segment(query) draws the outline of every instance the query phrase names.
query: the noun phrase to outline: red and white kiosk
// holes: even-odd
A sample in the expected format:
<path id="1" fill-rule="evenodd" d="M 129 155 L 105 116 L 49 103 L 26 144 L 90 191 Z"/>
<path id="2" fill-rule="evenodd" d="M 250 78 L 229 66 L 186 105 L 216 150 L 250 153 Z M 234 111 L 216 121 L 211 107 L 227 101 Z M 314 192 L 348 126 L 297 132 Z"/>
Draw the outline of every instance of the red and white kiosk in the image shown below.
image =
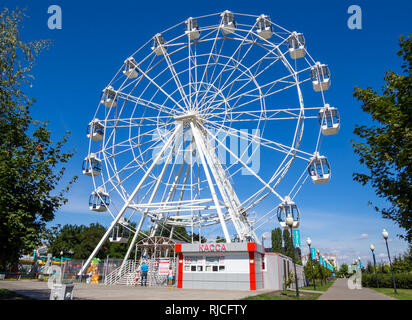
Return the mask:
<path id="1" fill-rule="evenodd" d="M 239 290 L 254 290 L 263 288 L 263 247 L 253 242 L 243 242 L 239 243 L 209 243 L 187 244 L 175 244 L 175 253 L 178 254 L 177 288 L 216 289 Z"/>
<path id="2" fill-rule="evenodd" d="M 190 243 L 175 244 L 175 252 L 178 256 L 177 270 L 176 274 L 177 278 L 177 288 L 192 289 L 212 289 L 235 290 L 257 290 L 266 288 L 268 289 L 281 290 L 284 283 L 292 270 L 291 266 L 292 260 L 284 255 L 275 253 L 265 253 L 262 245 L 252 242 L 240 242 L 238 243 Z M 303 267 L 297 265 L 298 279 L 302 279 L 298 286 L 304 286 L 304 280 Z"/>

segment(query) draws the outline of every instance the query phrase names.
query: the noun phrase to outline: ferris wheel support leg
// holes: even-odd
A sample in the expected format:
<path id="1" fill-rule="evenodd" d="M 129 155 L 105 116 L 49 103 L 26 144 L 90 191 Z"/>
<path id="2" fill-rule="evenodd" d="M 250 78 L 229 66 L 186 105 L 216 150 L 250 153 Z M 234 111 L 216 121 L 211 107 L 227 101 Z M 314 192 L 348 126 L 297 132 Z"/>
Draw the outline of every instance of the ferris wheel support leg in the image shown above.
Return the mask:
<path id="1" fill-rule="evenodd" d="M 81 269 L 78 274 L 80 276 L 83 274 L 85 269 L 87 268 L 91 261 L 96 255 L 102 246 L 109 236 L 112 230 L 118 222 L 134 198 L 137 194 L 141 187 L 144 183 L 155 166 L 159 161 L 165 151 L 167 150 L 174 139 L 177 133 L 181 130 L 182 126 L 180 123 L 176 127 L 174 132 L 167 142 L 165 144 L 159 153 L 156 157 L 153 162 L 128 199 L 125 204 L 119 212 L 115 219 L 111 224 L 109 228 L 103 236 L 98 244 L 91 254 L 86 262 Z"/>
<path id="2" fill-rule="evenodd" d="M 219 190 L 222 197 L 226 206 L 228 207 L 228 211 L 231 218 L 232 222 L 241 241 L 245 240 L 245 227 L 242 222 L 241 222 L 237 213 L 237 209 L 236 200 L 237 196 L 232 188 L 229 189 L 230 184 L 228 182 L 222 167 L 221 168 L 219 160 L 216 156 L 212 147 L 206 137 L 204 137 L 201 142 L 201 146 L 204 152 L 206 160 L 211 170 L 214 177 Z"/>
<path id="3" fill-rule="evenodd" d="M 219 218 L 225 237 L 227 242 L 230 243 L 231 241 L 227 228 L 219 202 L 217 196 L 207 165 L 205 161 L 205 157 L 202 149 L 200 146 L 201 142 L 201 138 L 198 133 L 198 131 L 195 125 L 194 125 L 192 121 L 190 124 L 194 138 L 196 143 L 197 149 L 199 151 L 199 155 L 209 186 L 212 195 L 213 201 L 214 201 Z"/>
<path id="4" fill-rule="evenodd" d="M 122 262 L 119 272 L 122 270 L 126 263 L 127 259 L 128 259 L 136 241 L 139 233 L 150 209 L 151 208 L 147 208 L 143 214 L 138 227 L 125 256 Z M 170 152 L 165 162 L 161 172 L 157 179 L 157 181 L 147 205 L 151 205 L 155 196 L 157 193 L 160 183 L 161 182 L 166 171 L 166 169 L 170 161 L 173 154 L 174 153 Z M 146 253 L 146 249 L 144 253 L 145 255 Z M 149 235 L 152 236 L 152 233 Z"/>
<path id="5" fill-rule="evenodd" d="M 186 185 L 189 175 L 191 164 L 189 165 L 188 163 L 187 168 L 185 174 L 184 180 L 183 184 Z M 181 193 L 180 191 L 179 202 L 179 206 L 181 203 L 184 195 L 185 189 L 186 188 L 182 188 Z M 174 232 L 175 226 L 173 225 L 170 232 L 169 239 L 172 239 Z M 177 212 L 176 210 L 176 215 L 179 215 L 180 211 L 180 208 L 178 208 Z"/>

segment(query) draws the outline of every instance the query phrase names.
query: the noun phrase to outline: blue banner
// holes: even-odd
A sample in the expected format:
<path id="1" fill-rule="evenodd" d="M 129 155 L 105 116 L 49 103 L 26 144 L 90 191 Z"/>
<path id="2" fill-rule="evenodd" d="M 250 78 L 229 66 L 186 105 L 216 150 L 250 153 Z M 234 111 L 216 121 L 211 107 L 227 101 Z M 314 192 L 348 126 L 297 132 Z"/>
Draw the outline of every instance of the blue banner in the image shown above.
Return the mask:
<path id="1" fill-rule="evenodd" d="M 315 248 L 311 248 L 311 250 L 312 260 L 316 260 L 317 259 L 316 256 L 316 252 Z"/>
<path id="2" fill-rule="evenodd" d="M 301 247 L 300 240 L 300 230 L 298 229 L 293 229 L 293 233 L 294 245 L 295 248 L 299 248 Z"/>
<path id="3" fill-rule="evenodd" d="M 319 262 L 322 267 L 323 264 L 323 257 L 321 256 L 319 256 Z"/>
<path id="4" fill-rule="evenodd" d="M 362 269 L 363 269 L 363 265 L 361 261 L 359 261 L 360 267 Z"/>

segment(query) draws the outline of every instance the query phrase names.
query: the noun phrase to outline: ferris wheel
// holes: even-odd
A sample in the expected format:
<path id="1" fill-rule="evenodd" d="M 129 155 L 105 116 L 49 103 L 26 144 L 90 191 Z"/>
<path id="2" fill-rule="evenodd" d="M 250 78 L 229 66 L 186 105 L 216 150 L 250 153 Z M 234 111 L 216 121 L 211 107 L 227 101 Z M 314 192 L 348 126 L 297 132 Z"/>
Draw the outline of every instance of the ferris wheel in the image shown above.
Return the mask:
<path id="1" fill-rule="evenodd" d="M 103 92 L 96 112 L 88 127 L 89 151 L 83 163 L 83 173 L 91 178 L 94 188 L 90 196 L 89 206 L 92 211 L 109 213 L 113 218 L 113 222 L 89 258 L 93 258 L 105 241 L 126 242 L 123 231 L 133 236 L 124 261 L 128 258 L 140 232 L 150 229 L 150 236 L 160 234 L 166 229 L 173 238 L 175 226 L 181 226 L 206 235 L 208 230 L 221 231 L 226 241 L 259 241 L 255 231 L 276 214 L 282 223 L 288 213 L 293 214 L 296 221 L 300 219 L 294 199 L 304 183 L 309 179 L 315 184 L 327 183 L 331 175 L 329 161 L 320 152 L 322 136 L 337 134 L 340 124 L 338 109 L 326 103 L 325 94 L 331 84 L 329 67 L 313 59 L 307 51 L 305 39 L 302 33 L 292 32 L 276 24 L 266 15 L 256 16 L 226 12 L 190 18 L 153 36 L 124 62 Z M 136 221 L 136 228 L 131 228 L 130 221 Z"/>

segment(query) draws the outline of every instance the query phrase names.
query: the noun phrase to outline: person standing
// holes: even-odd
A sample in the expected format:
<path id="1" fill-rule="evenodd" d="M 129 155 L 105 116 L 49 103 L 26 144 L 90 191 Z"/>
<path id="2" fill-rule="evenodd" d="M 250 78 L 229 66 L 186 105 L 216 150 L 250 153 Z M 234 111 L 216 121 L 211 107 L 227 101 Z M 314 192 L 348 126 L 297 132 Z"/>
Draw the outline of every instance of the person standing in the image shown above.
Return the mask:
<path id="1" fill-rule="evenodd" d="M 149 267 L 146 263 L 145 260 L 141 266 L 140 265 L 141 277 L 141 286 L 143 286 L 143 282 L 146 287 L 147 285 L 147 278 Z"/>
<path id="2" fill-rule="evenodd" d="M 173 274 L 173 270 L 171 265 L 169 266 L 168 277 L 168 288 L 172 289 L 170 288 L 172 288 Z"/>

